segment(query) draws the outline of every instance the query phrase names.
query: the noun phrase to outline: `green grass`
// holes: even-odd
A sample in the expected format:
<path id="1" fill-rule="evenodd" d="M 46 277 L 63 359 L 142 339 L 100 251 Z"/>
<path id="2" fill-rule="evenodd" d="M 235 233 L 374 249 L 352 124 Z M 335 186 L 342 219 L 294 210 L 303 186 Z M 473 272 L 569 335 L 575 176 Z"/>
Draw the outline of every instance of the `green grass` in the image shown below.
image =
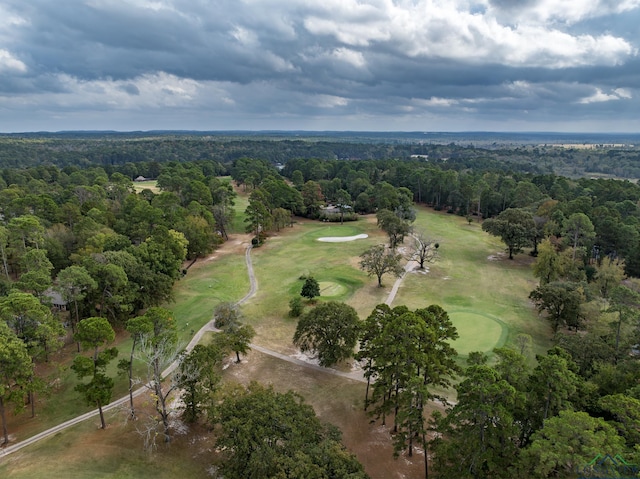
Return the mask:
<path id="1" fill-rule="evenodd" d="M 234 200 L 234 208 L 235 214 L 231 223 L 229 230 L 229 234 L 244 234 L 246 228 L 245 217 L 246 219 L 245 211 L 249 203 L 248 199 L 248 195 L 244 192 L 235 190 L 239 194 Z"/>
<path id="2" fill-rule="evenodd" d="M 334 282 L 328 281 L 320 281 L 319 285 L 321 296 L 325 298 L 338 298 L 344 296 L 349 291 L 348 287 L 342 284 Z"/>
<path id="3" fill-rule="evenodd" d="M 265 244 L 252 252 L 253 263 L 259 286 L 258 293 L 243 308 L 247 321 L 257 330 L 256 342 L 280 351 L 288 351 L 291 347 L 291 341 L 297 320 L 288 317 L 288 303 L 291 298 L 299 295 L 303 284 L 302 277 L 311 275 L 322 284 L 332 284 L 331 295 L 325 299 L 345 301 L 367 315 L 379 301 L 379 297 L 367 297 L 364 301 L 357 294 L 372 281 L 357 266 L 358 256 L 368 247 L 380 241 L 375 226 L 364 220 L 346 225 L 330 225 L 314 222 L 303 222 L 293 228 L 286 228 L 277 235 L 269 238 Z M 343 243 L 332 243 L 318 242 L 317 238 L 325 236 L 348 236 L 365 233 L 375 237 Z M 322 293 L 319 300 L 324 300 Z"/>
<path id="4" fill-rule="evenodd" d="M 508 329 L 501 321 L 486 314 L 473 311 L 466 311 L 462 310 L 458 311 L 450 310 L 449 315 L 454 325 L 457 329 L 459 333 L 459 338 L 452 344 L 460 356 L 467 356 L 472 351 L 491 352 L 494 348 L 502 346 L 507 337 Z"/>
<path id="5" fill-rule="evenodd" d="M 181 280 L 175 286 L 175 303 L 166 306 L 173 310 L 177 321 L 180 340 L 186 343 L 193 336 L 192 331 L 197 331 L 212 318 L 214 307 L 221 302 L 236 301 L 242 298 L 249 289 L 249 282 L 244 261 L 244 252 L 240 254 L 226 254 L 209 261 L 203 260 L 195 264 Z"/>
<path id="6" fill-rule="evenodd" d="M 439 257 L 436 263 L 428 265 L 430 271 L 426 274 L 416 273 L 408 274 L 393 304 L 404 304 L 411 308 L 425 307 L 431 304 L 439 304 L 448 312 L 463 310 L 497 319 L 505 328 L 496 344 L 510 344 L 518 333 L 530 333 L 534 342 L 534 353 L 543 353 L 550 345 L 550 330 L 547 323 L 538 318 L 528 299 L 528 294 L 537 284 L 531 272 L 532 258 L 525 254 L 518 255 L 513 262 L 497 254 L 504 252 L 504 245 L 496 238 L 485 234 L 478 223 L 468 224 L 464 218 L 435 212 L 419 206 L 415 229 L 422 231 L 439 242 Z M 465 345 L 461 350 L 473 351 L 473 345 Z M 461 330 L 460 337 L 466 336 L 465 331 Z M 480 341 L 476 349 L 482 350 Z"/>

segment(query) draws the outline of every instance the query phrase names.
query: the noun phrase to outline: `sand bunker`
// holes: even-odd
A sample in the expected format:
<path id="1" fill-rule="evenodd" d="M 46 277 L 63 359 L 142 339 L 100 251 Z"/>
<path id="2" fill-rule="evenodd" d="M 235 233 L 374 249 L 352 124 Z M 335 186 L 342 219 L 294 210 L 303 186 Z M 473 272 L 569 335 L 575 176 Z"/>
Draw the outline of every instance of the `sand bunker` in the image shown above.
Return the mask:
<path id="1" fill-rule="evenodd" d="M 368 235 L 366 234 L 360 234 L 352 236 L 336 237 L 322 237 L 317 239 L 318 241 L 325 242 L 344 242 L 353 241 L 359 239 L 364 239 L 368 237 Z"/>

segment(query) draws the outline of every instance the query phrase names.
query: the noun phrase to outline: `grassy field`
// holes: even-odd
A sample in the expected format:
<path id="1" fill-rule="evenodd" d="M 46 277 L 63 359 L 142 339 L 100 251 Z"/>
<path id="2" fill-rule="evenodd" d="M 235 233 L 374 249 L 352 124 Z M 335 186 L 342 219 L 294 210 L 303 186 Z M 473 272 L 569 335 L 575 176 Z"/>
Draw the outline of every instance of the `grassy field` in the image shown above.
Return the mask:
<path id="1" fill-rule="evenodd" d="M 496 346 L 510 343 L 518 333 L 526 332 L 534 338 L 534 352 L 543 352 L 549 346 L 550 330 L 548 323 L 537 317 L 526 296 L 535 286 L 528 255 L 519 255 L 513 262 L 505 258 L 503 244 L 481 231 L 479 223 L 468 224 L 463 218 L 419 208 L 415 227 L 438 241 L 440 257 L 426 272 L 412 272 L 406 276 L 392 306 L 404 304 L 413 309 L 439 303 L 449 313 L 461 336 L 455 345 L 462 358 L 474 349 L 489 352 Z M 252 257 L 258 283 L 258 292 L 242 309 L 246 319 L 258 332 L 254 342 L 286 354 L 296 353 L 291 341 L 297 320 L 288 316 L 288 301 L 300 293 L 304 276 L 312 275 L 321 283 L 321 300 L 340 300 L 352 305 L 363 319 L 371 312 L 375 305 L 385 301 L 396 278 L 383 276 L 384 288 L 378 288 L 376 278 L 368 276 L 358 268 L 359 255 L 369 246 L 387 241 L 387 237 L 376 227 L 374 216 L 341 225 L 302 220 L 270 237 L 264 246 L 253 250 Z M 25 449 L 0 465 L 1 477 L 41 477 L 46 470 L 48 477 L 174 477 L 178 474 L 201 477 L 210 461 L 207 438 L 193 448 L 178 438 L 171 447 L 171 455 L 146 455 L 131 424 L 123 425 L 121 416 L 112 417 L 108 431 L 97 431 L 93 420 Z M 386 429 L 371 424 L 361 411 L 364 384 L 312 371 L 252 351 L 243 364 L 227 369 L 228 379 L 244 382 L 254 379 L 273 384 L 279 390 L 294 389 L 307 398 L 320 416 L 342 428 L 345 442 L 358 456 L 373 478 L 418 477 L 423 473 L 420 460 L 417 466 L 403 458 L 393 461 Z M 174 311 L 183 345 L 211 317 L 214 307 L 222 301 L 237 301 L 250 289 L 243 257 L 251 235 L 236 234 L 217 253 L 194 264 L 175 287 L 175 303 L 166 306 Z M 75 380 L 69 370 L 58 371 L 59 392 L 46 401 L 34 420 L 23 414 L 11 421 L 10 428 L 20 440 L 88 409 L 73 390 Z M 236 201 L 236 215 L 232 231 L 243 232 L 247 198 L 242 194 Z M 367 239 L 338 243 L 318 242 L 319 237 L 363 234 L 369 235 Z M 119 379 L 114 397 L 123 396 L 126 390 L 125 379 Z M 131 346 L 123 333 L 120 337 L 121 358 Z"/>
<path id="2" fill-rule="evenodd" d="M 157 186 L 157 181 L 155 180 L 145 180 L 147 181 L 133 182 L 134 189 L 138 193 L 144 190 L 144 189 L 148 189 L 157 194 L 160 193 L 160 189 Z"/>
<path id="3" fill-rule="evenodd" d="M 534 342 L 534 352 L 541 353 L 549 347 L 550 331 L 547 323 L 538 318 L 528 299 L 528 293 L 538 285 L 531 273 L 532 258 L 526 254 L 517 255 L 514 260 L 509 260 L 504 252 L 504 245 L 496 238 L 483 233 L 479 223 L 468 224 L 464 218 L 437 212 L 424 208 L 418 208 L 418 215 L 414 229 L 422 231 L 439 242 L 439 257 L 436 263 L 430 265 L 427 274 L 414 273 L 407 275 L 396 298 L 396 304 L 405 304 L 411 308 L 435 303 L 440 305 L 451 314 L 459 330 L 460 351 L 473 351 L 477 332 L 484 327 L 496 330 L 496 323 L 503 325 L 503 331 L 494 336 L 496 346 L 509 344 L 518 333 L 530 333 Z M 477 313 L 473 321 L 466 320 L 457 324 L 455 320 L 466 316 L 458 313 Z M 482 349 L 479 342 L 477 348 Z"/>
<path id="4" fill-rule="evenodd" d="M 292 228 L 283 229 L 278 235 L 272 237 L 262 246 L 252 251 L 253 263 L 259 285 L 257 295 L 242 308 L 248 322 L 258 332 L 257 343 L 285 353 L 294 352 L 291 341 L 297 322 L 296 318 L 288 318 L 289 300 L 299 295 L 305 276 L 311 275 L 326 287 L 330 286 L 332 294 L 328 299 L 344 301 L 350 304 L 363 316 L 368 315 L 377 303 L 384 301 L 386 291 L 375 287 L 366 274 L 357 267 L 358 257 L 367 247 L 385 240 L 370 221 L 362 221 L 340 225 L 303 221 Z M 319 242 L 317 238 L 331 236 L 350 236 L 363 233 L 370 234 L 369 238 L 349 242 L 337 243 Z"/>

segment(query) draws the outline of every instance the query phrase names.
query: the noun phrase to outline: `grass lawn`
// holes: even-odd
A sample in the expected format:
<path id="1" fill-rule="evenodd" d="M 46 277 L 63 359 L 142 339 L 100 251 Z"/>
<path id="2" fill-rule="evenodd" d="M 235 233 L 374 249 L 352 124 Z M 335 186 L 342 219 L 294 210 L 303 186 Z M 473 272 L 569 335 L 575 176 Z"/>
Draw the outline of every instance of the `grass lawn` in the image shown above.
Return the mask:
<path id="1" fill-rule="evenodd" d="M 255 328 L 257 333 L 256 343 L 285 353 L 293 352 L 291 341 L 298 319 L 288 317 L 289 300 L 299 295 L 304 281 L 302 277 L 310 275 L 316 278 L 325 290 L 326 299 L 321 291 L 320 301 L 327 299 L 343 301 L 353 306 L 362 317 L 368 315 L 376 304 L 383 301 L 386 296 L 385 291 L 374 287 L 374 282 L 358 266 L 359 255 L 368 247 L 384 240 L 373 223 L 366 220 L 339 225 L 314 222 L 303 220 L 292 228 L 286 228 L 268 239 L 266 243 L 252 252 L 253 263 L 258 282 L 258 293 L 242 308 L 247 322 Z M 369 234 L 369 238 L 339 243 L 319 242 L 317 238 L 331 236 L 350 236 L 363 233 Z"/>
<path id="2" fill-rule="evenodd" d="M 503 345 L 506 339 L 508 328 L 498 320 L 486 314 L 474 312 L 476 311 L 453 310 L 448 314 L 459 333 L 459 337 L 455 342 L 455 347 L 459 355 L 466 356 L 471 352 L 476 351 L 481 351 L 486 352 Z"/>
<path id="3" fill-rule="evenodd" d="M 455 346 L 462 355 L 474 350 L 491 351 L 493 347 L 511 343 L 518 333 L 531 334 L 534 344 L 533 353 L 541 353 L 547 350 L 550 344 L 551 332 L 547 322 L 539 318 L 528 299 L 528 293 L 538 285 L 531 273 L 532 258 L 526 254 L 520 254 L 511 262 L 504 253 L 504 246 L 498 239 L 483 232 L 480 225 L 475 222 L 469 225 L 466 219 L 444 213 L 439 213 L 423 207 L 419 207 L 414 229 L 422 231 L 439 242 L 439 257 L 436 263 L 428 265 L 428 272 L 414 272 L 407 275 L 393 304 L 404 304 L 411 308 L 423 307 L 433 304 L 439 304 L 449 313 L 459 330 L 460 338 Z M 502 326 L 502 331 L 498 332 L 498 325 Z M 412 239 L 406 239 L 408 245 Z"/>

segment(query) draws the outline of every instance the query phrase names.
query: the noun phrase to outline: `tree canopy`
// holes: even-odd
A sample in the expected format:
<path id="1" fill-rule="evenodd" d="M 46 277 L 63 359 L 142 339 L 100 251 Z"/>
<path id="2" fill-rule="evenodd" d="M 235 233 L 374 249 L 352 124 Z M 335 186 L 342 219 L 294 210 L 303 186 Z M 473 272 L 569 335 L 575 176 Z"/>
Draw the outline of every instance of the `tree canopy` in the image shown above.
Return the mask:
<path id="1" fill-rule="evenodd" d="M 352 356 L 354 349 L 359 337 L 360 323 L 357 313 L 354 308 L 344 303 L 332 301 L 321 303 L 307 313 L 303 314 L 298 323 L 292 342 L 304 352 L 311 352 L 317 355 L 320 366 L 331 366 Z"/>

